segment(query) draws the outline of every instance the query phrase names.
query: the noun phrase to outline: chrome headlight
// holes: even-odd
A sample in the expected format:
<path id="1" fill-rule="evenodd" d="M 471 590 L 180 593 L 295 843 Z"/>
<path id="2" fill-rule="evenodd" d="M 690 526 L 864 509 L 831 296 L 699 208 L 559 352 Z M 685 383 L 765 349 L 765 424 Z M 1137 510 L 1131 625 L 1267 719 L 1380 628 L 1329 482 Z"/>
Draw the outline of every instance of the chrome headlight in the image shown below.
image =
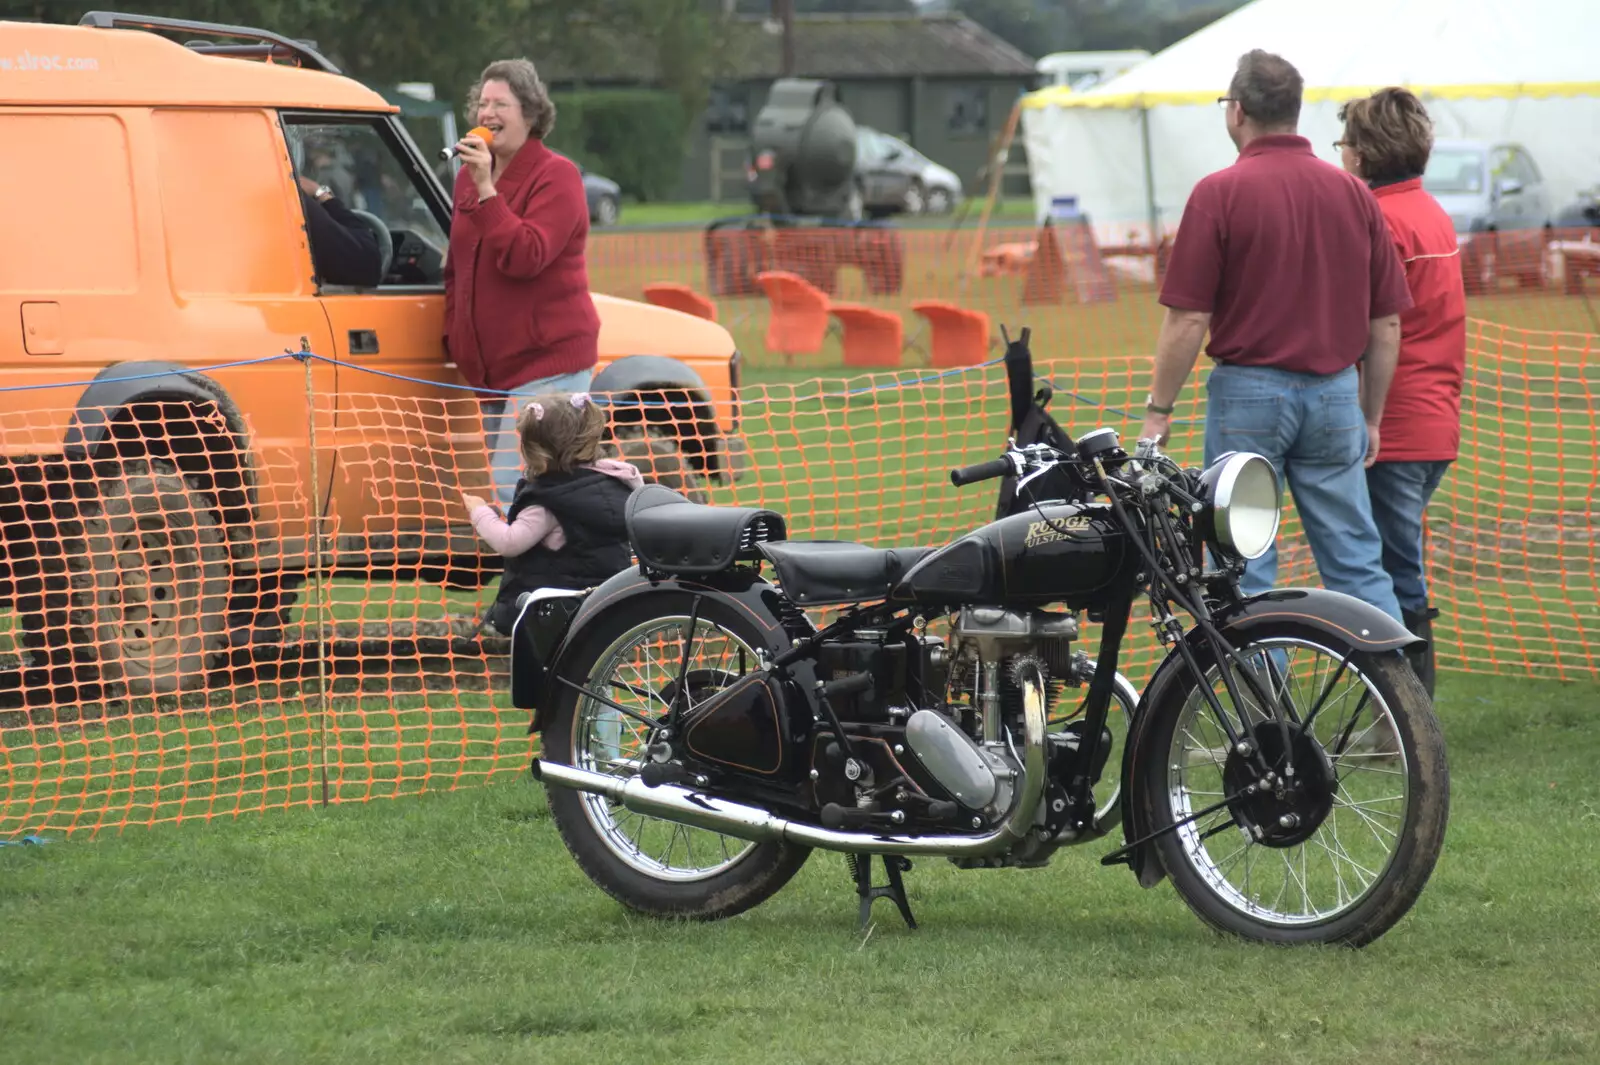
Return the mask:
<path id="1" fill-rule="evenodd" d="M 1277 473 L 1270 461 L 1256 453 L 1230 452 L 1220 456 L 1200 477 L 1200 490 L 1205 509 L 1199 516 L 1200 531 L 1209 539 L 1249 560 L 1260 557 L 1273 545 L 1280 522 L 1281 491 Z"/>

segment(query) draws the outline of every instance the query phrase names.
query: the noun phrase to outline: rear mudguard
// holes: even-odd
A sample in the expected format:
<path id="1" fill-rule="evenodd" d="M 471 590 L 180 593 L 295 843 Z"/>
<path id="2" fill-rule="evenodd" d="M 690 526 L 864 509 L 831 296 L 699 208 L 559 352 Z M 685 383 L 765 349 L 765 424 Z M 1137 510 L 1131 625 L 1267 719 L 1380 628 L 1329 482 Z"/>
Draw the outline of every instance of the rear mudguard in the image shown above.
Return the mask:
<path id="1" fill-rule="evenodd" d="M 1248 598 L 1215 614 L 1214 620 L 1223 637 L 1236 647 L 1245 644 L 1269 627 L 1275 634 L 1327 639 L 1370 653 L 1399 652 L 1426 643 L 1386 613 L 1355 597 L 1324 589 L 1279 589 Z M 1140 839 L 1151 831 L 1149 814 L 1140 800 L 1142 777 L 1149 761 L 1146 749 L 1163 715 L 1177 713 L 1181 705 L 1172 697 L 1183 678 L 1185 664 L 1175 649 L 1164 659 L 1144 691 L 1124 748 L 1121 797 L 1124 843 Z M 1166 876 L 1152 844 L 1147 843 L 1130 851 L 1126 860 L 1142 887 L 1153 887 Z M 1184 637 L 1202 663 L 1210 659 L 1210 649 L 1201 630 L 1192 627 Z"/>
<path id="2" fill-rule="evenodd" d="M 535 712 L 530 731 L 539 733 L 545 728 L 558 693 L 556 677 L 560 675 L 574 652 L 597 622 L 623 606 L 648 597 L 675 594 L 699 594 L 716 599 L 751 621 L 766 638 L 768 652 L 774 655 L 788 649 L 795 638 L 809 635 L 816 630 L 802 612 L 785 604 L 777 588 L 752 571 L 739 569 L 704 577 L 646 577 L 635 567 L 618 573 L 588 594 L 561 636 L 530 701 Z M 787 667 L 803 691 L 809 692 L 815 678 L 811 664 L 803 659 Z"/>

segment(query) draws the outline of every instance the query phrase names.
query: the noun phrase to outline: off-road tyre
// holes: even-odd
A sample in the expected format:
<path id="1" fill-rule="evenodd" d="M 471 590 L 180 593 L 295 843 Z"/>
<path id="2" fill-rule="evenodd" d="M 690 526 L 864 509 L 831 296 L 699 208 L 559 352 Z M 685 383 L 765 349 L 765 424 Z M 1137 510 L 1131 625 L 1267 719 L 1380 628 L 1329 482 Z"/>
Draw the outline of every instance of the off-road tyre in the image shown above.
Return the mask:
<path id="1" fill-rule="evenodd" d="M 54 664 L 70 663 L 74 680 L 94 684 L 101 699 L 170 695 L 205 687 L 210 671 L 221 666 L 228 643 L 228 604 L 233 581 L 228 539 L 209 500 L 163 459 L 135 459 L 120 463 L 115 474 L 99 477 L 93 498 L 82 502 L 71 533 L 62 545 L 66 588 L 45 592 L 43 612 L 24 616 L 25 644 Z"/>

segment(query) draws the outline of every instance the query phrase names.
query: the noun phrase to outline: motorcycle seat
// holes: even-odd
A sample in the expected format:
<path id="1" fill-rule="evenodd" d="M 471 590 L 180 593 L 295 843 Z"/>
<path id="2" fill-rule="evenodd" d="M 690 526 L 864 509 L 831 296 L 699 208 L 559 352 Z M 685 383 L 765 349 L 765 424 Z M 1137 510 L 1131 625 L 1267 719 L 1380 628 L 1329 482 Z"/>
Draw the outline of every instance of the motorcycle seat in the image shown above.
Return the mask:
<path id="1" fill-rule="evenodd" d="M 785 519 L 775 511 L 759 508 L 713 506 L 694 503 L 676 491 L 657 484 L 647 484 L 630 495 L 624 515 L 631 547 L 643 568 L 672 575 L 713 574 L 729 568 L 739 559 L 757 559 L 756 546 L 766 540 L 782 540 L 786 535 Z"/>
<path id="2" fill-rule="evenodd" d="M 781 589 L 792 602 L 804 606 L 865 602 L 887 598 L 889 591 L 918 562 L 933 549 L 925 547 L 876 548 L 854 542 L 836 541 L 787 541 L 761 543 L 758 549 L 774 566 Z"/>

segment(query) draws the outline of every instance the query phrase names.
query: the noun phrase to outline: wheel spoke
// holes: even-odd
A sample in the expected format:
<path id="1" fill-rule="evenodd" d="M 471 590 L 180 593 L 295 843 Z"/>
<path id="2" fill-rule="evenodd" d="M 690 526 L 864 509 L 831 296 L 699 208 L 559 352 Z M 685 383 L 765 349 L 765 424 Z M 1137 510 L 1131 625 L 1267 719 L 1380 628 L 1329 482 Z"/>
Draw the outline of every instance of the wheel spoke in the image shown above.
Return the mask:
<path id="1" fill-rule="evenodd" d="M 577 689 L 578 711 L 574 740 L 574 764 L 615 776 L 634 777 L 645 763 L 644 744 L 662 723 L 641 710 L 671 706 L 666 691 L 678 692 L 680 709 L 699 705 L 713 691 L 737 679 L 724 667 L 731 661 L 756 659 L 755 648 L 704 616 L 656 618 L 624 634 L 599 656 L 585 686 L 568 684 Z M 587 817 L 607 846 L 625 864 L 659 880 L 693 881 L 713 876 L 745 858 L 755 844 L 642 814 L 590 793 L 579 793 Z M 616 701 L 600 693 L 604 690 L 617 694 Z"/>

